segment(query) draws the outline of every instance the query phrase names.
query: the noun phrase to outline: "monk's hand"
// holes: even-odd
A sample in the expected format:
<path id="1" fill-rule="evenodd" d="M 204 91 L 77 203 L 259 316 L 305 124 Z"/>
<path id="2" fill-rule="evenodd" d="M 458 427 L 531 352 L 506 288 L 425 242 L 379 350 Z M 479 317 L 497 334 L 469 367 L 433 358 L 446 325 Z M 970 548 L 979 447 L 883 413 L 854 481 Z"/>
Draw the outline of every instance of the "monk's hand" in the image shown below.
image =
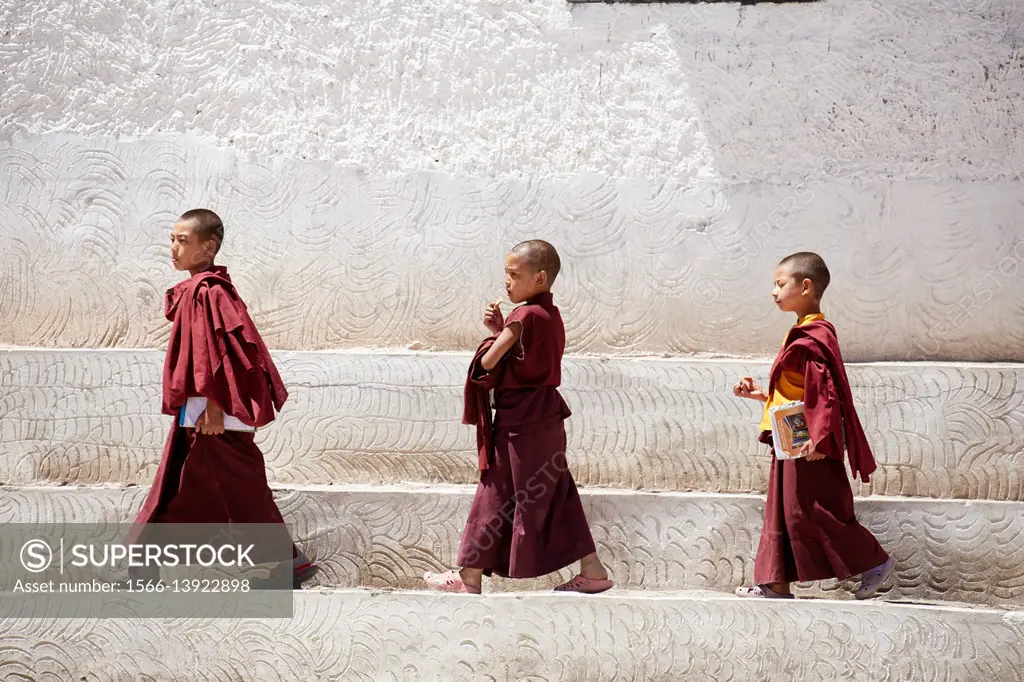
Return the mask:
<path id="1" fill-rule="evenodd" d="M 800 447 L 800 453 L 805 457 L 807 461 L 818 461 L 825 458 L 825 454 L 816 451 L 813 441 L 809 441 Z"/>
<path id="2" fill-rule="evenodd" d="M 754 381 L 752 377 L 743 377 L 733 386 L 733 394 L 739 397 L 758 400 L 763 402 L 768 399 L 762 388 Z"/>
<path id="3" fill-rule="evenodd" d="M 494 334 L 499 334 L 504 327 L 504 321 L 500 306 L 500 300 L 489 303 L 485 312 L 483 321 L 486 328 Z"/>
<path id="4" fill-rule="evenodd" d="M 218 404 L 209 399 L 206 408 L 197 421 L 197 427 L 200 432 L 205 435 L 220 435 L 225 432 L 223 416 L 223 412 Z"/>

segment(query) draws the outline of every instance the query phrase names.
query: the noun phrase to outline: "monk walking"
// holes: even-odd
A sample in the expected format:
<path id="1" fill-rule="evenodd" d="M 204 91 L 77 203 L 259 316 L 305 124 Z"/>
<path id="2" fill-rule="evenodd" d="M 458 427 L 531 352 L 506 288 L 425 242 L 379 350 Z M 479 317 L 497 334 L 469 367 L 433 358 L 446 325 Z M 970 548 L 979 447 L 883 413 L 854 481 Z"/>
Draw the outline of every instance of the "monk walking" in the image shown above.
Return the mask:
<path id="1" fill-rule="evenodd" d="M 267 482 L 263 452 L 255 445 L 253 432 L 224 430 L 225 413 L 250 426 L 259 428 L 273 421 L 288 394 L 269 353 L 234 286 L 226 269 L 213 263 L 224 237 L 224 224 L 214 211 L 196 208 L 181 215 L 171 234 L 171 259 L 176 270 L 187 270 L 192 276 L 165 292 L 165 317 L 173 323 L 164 367 L 162 413 L 177 416 L 189 397 L 206 397 L 208 406 L 196 422 L 196 428 L 183 428 L 175 418 L 153 485 L 135 522 L 135 536 L 142 535 L 148 523 L 190 523 L 285 524 Z M 292 574 L 294 588 L 312 576 L 317 570 L 293 544 Z"/>
<path id="2" fill-rule="evenodd" d="M 782 260 L 775 271 L 773 298 L 780 311 L 796 313 L 797 324 L 789 331 L 772 367 L 767 393 L 750 377 L 744 377 L 734 385 L 734 395 L 766 402 L 760 429 L 760 442 L 772 444 L 770 408 L 793 401 L 802 401 L 810 440 L 801 447 L 802 458 L 778 460 L 773 455 L 768 486 L 764 523 L 754 566 L 754 586 L 737 588 L 739 597 L 792 598 L 791 582 L 863 576 L 856 598 L 870 598 L 892 574 L 895 564 L 870 532 L 855 519 L 852 489 L 844 468 L 845 449 L 853 475 L 866 482 L 877 467 L 856 412 L 835 329 L 820 310 L 820 300 L 831 279 L 827 266 L 818 254 L 801 251 Z"/>
<path id="3" fill-rule="evenodd" d="M 550 291 L 561 266 L 557 251 L 546 241 L 532 240 L 516 245 L 505 259 L 505 285 L 509 301 L 522 304 L 503 319 L 498 302 L 489 305 L 483 323 L 493 334 L 480 345 L 470 366 L 465 391 L 464 423 L 476 425 L 480 478 L 456 561 L 461 569 L 423 575 L 429 587 L 448 592 L 480 594 L 483 575 L 533 579 L 581 561 L 580 573 L 555 590 L 598 593 L 614 586 L 598 556 L 577 488 L 567 466 L 564 420 L 572 414 L 556 388 L 560 385 L 565 336 L 562 318 Z M 495 414 L 493 425 L 488 392 L 493 389 Z"/>

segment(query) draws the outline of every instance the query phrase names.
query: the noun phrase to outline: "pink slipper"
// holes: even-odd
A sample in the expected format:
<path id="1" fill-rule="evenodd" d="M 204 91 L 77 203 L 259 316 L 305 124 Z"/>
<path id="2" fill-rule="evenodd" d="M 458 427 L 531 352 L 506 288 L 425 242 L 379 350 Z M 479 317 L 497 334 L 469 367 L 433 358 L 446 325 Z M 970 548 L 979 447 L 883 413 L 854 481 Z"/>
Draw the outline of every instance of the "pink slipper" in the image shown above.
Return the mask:
<path id="1" fill-rule="evenodd" d="M 780 599 L 795 599 L 794 595 L 790 594 L 784 594 L 773 591 L 766 585 L 755 585 L 750 587 L 742 587 L 736 588 L 735 593 L 738 597 L 751 598 Z"/>
<path id="2" fill-rule="evenodd" d="M 458 570 L 453 569 L 440 573 L 427 572 L 422 576 L 428 586 L 432 589 L 445 592 L 461 594 L 481 594 L 480 588 L 468 585 L 463 582 Z"/>
<path id="3" fill-rule="evenodd" d="M 602 580 L 598 579 L 589 579 L 581 575 L 577 575 L 567 582 L 555 587 L 554 591 L 565 592 L 563 591 L 578 592 L 588 594 L 594 594 L 603 592 L 609 590 L 614 586 L 614 582 L 609 579 Z"/>

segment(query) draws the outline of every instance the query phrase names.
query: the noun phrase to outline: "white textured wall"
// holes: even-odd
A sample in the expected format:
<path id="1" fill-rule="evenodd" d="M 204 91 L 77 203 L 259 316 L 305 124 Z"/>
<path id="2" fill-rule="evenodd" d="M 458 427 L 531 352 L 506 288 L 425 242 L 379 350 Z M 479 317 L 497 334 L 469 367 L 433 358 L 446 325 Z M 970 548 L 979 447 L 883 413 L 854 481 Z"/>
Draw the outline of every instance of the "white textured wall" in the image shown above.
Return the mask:
<path id="1" fill-rule="evenodd" d="M 161 292 L 175 281 L 164 246 L 173 216 L 195 205 L 210 205 L 229 221 L 224 255 L 270 344 L 280 348 L 377 346 L 470 347 L 478 337 L 480 307 L 501 292 L 500 256 L 515 240 L 537 236 L 553 240 L 563 254 L 566 274 L 557 287 L 574 351 L 772 353 L 787 322 L 768 301 L 771 268 L 782 254 L 807 247 L 824 253 L 836 277 L 825 308 L 839 322 L 848 358 L 1024 358 L 1024 237 L 1020 100 L 1024 94 L 1023 9 L 1016 0 L 842 0 L 780 5 L 569 5 L 560 0 L 489 2 L 446 0 L 391 4 L 311 1 L 211 3 L 29 0 L 0 8 L 0 285 L 0 342 L 28 345 L 155 346 L 168 330 L 159 313 Z"/>

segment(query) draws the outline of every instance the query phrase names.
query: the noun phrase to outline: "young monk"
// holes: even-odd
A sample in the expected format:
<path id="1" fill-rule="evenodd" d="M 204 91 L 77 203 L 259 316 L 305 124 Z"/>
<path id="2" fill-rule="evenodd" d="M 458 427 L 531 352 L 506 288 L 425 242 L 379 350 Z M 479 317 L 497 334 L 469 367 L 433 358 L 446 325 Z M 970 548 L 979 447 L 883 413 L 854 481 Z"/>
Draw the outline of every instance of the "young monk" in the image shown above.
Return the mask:
<path id="1" fill-rule="evenodd" d="M 465 391 L 464 423 L 477 425 L 478 461 L 481 476 L 469 515 L 457 561 L 462 569 L 423 575 L 429 587 L 448 592 L 480 594 L 483 574 L 514 578 L 532 578 L 556 571 L 581 560 L 580 573 L 555 590 L 598 593 L 614 586 L 597 554 L 578 492 L 567 465 L 564 420 L 572 414 L 557 389 L 560 383 L 565 334 L 563 323 L 550 291 L 561 267 L 557 251 L 546 241 L 532 240 L 516 245 L 505 259 L 505 287 L 510 302 L 523 303 L 503 319 L 498 301 L 489 305 L 483 321 L 492 335 L 480 345 L 470 366 Z M 488 390 L 494 389 L 495 420 L 492 426 Z"/>
<path id="2" fill-rule="evenodd" d="M 835 329 L 820 310 L 820 302 L 831 276 L 821 256 L 805 251 L 782 259 L 775 272 L 773 299 L 781 311 L 796 313 L 797 323 L 788 333 L 771 369 L 767 392 L 747 376 L 734 384 L 734 395 L 765 402 L 759 440 L 771 445 L 770 408 L 792 401 L 803 401 L 806 421 L 811 438 L 801 449 L 802 458 L 779 460 L 772 455 L 764 522 L 754 566 L 754 585 L 735 590 L 740 597 L 779 598 L 791 599 L 790 583 L 863 575 L 857 599 L 870 598 L 892 574 L 895 564 L 870 532 L 856 521 L 851 487 L 842 461 L 845 449 L 853 475 L 867 483 L 876 466 L 853 403 L 852 395 Z"/>
<path id="3" fill-rule="evenodd" d="M 173 323 L 164 367 L 162 412 L 175 417 L 153 485 L 136 520 L 133 533 L 136 542 L 148 523 L 285 523 L 267 482 L 263 455 L 250 432 L 226 431 L 223 424 L 225 412 L 249 426 L 261 427 L 271 422 L 289 395 L 268 352 L 225 268 L 213 262 L 224 238 L 224 224 L 214 211 L 196 208 L 183 214 L 172 228 L 170 257 L 175 270 L 187 270 L 192 276 L 165 292 L 165 317 Z M 207 397 L 207 406 L 194 428 L 179 427 L 177 416 L 188 397 Z M 317 570 L 293 544 L 292 575 L 295 588 L 312 576 Z"/>

